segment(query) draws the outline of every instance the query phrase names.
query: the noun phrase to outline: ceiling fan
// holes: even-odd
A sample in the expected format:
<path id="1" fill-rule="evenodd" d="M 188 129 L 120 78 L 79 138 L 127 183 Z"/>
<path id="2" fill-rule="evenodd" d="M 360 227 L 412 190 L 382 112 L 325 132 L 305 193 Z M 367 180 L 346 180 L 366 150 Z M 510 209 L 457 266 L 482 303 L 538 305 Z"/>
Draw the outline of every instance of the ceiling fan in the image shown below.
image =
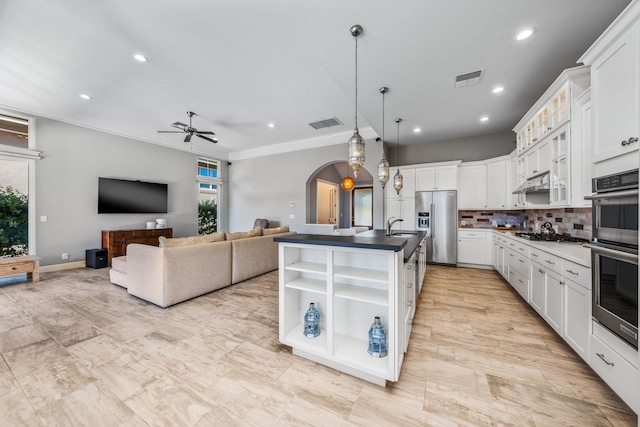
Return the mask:
<path id="1" fill-rule="evenodd" d="M 180 131 L 156 131 L 159 133 L 187 133 L 184 142 L 190 142 L 193 135 L 209 141 L 214 143 L 218 143 L 218 139 L 214 137 L 212 138 L 203 135 L 215 135 L 215 133 L 211 131 L 200 131 L 192 126 L 192 117 L 197 114 L 191 111 L 187 111 L 189 118 L 189 125 L 179 122 L 175 122 L 170 125 L 175 128 L 180 129 Z"/>

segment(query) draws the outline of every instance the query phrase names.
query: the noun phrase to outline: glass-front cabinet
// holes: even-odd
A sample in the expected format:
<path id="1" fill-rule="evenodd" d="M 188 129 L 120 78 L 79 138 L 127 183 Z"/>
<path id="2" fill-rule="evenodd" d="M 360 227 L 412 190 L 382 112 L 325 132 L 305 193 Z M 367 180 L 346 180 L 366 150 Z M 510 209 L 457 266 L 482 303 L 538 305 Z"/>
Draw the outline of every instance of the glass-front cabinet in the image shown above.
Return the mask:
<path id="1" fill-rule="evenodd" d="M 550 205 L 567 205 L 570 199 L 568 186 L 569 178 L 569 158 L 568 154 L 569 126 L 566 125 L 551 135 L 551 160 L 550 183 Z"/>

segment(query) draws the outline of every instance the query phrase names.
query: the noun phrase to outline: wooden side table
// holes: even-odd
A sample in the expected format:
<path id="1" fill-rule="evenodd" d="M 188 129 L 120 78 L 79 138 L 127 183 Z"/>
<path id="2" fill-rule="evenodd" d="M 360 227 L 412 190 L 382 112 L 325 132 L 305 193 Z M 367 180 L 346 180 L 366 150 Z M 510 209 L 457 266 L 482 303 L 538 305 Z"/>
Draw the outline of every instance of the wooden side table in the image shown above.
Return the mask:
<path id="1" fill-rule="evenodd" d="M 27 273 L 27 277 L 31 279 L 33 283 L 39 282 L 39 262 L 40 258 L 36 256 L 20 256 L 16 257 L 0 258 L 0 277 L 12 276 Z"/>

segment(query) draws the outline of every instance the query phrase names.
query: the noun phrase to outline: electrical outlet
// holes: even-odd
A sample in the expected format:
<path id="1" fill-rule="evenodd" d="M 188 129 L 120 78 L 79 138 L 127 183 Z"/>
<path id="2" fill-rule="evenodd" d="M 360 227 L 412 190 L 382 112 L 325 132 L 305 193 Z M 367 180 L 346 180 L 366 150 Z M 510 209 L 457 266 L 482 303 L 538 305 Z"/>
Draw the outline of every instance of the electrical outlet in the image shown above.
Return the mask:
<path id="1" fill-rule="evenodd" d="M 67 253 L 62 253 L 62 258 L 63 260 L 67 260 L 69 258 L 69 254 Z"/>

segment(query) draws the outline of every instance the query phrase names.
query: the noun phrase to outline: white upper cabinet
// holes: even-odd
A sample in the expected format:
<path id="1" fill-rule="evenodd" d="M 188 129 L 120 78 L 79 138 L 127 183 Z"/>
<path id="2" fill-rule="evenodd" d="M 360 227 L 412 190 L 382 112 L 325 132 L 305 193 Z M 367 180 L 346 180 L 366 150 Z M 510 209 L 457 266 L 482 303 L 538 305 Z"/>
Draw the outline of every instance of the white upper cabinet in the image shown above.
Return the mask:
<path id="1" fill-rule="evenodd" d="M 474 164 L 468 165 L 462 164 L 458 169 L 458 210 L 487 208 L 487 166 L 483 163 L 481 164 Z"/>
<path id="2" fill-rule="evenodd" d="M 495 162 L 487 163 L 487 185 L 486 183 L 487 193 L 486 197 L 487 203 L 487 208 L 492 209 L 504 209 L 508 208 L 507 203 L 509 199 L 508 170 L 508 164 L 506 160 L 502 160 Z"/>
<path id="3" fill-rule="evenodd" d="M 403 177 L 403 186 L 398 195 L 393 185 L 394 176 L 396 175 L 398 168 L 390 168 L 390 178 L 385 188 L 387 198 L 415 197 L 416 186 L 416 173 L 414 168 L 405 168 L 401 167 L 400 172 Z"/>
<path id="4" fill-rule="evenodd" d="M 448 165 L 429 167 L 416 169 L 416 191 L 457 190 L 457 164 L 455 165 Z"/>
<path id="5" fill-rule="evenodd" d="M 594 125 L 593 162 L 597 163 L 633 152 L 638 150 L 640 131 L 640 20 L 640 7 L 637 3 L 628 8 L 603 34 L 579 60 L 591 66 L 592 80 L 592 104 Z"/>
<path id="6" fill-rule="evenodd" d="M 541 174 L 550 170 L 550 149 L 548 140 L 545 140 L 532 149 L 525 153 L 526 163 L 526 178 L 530 178 Z"/>

